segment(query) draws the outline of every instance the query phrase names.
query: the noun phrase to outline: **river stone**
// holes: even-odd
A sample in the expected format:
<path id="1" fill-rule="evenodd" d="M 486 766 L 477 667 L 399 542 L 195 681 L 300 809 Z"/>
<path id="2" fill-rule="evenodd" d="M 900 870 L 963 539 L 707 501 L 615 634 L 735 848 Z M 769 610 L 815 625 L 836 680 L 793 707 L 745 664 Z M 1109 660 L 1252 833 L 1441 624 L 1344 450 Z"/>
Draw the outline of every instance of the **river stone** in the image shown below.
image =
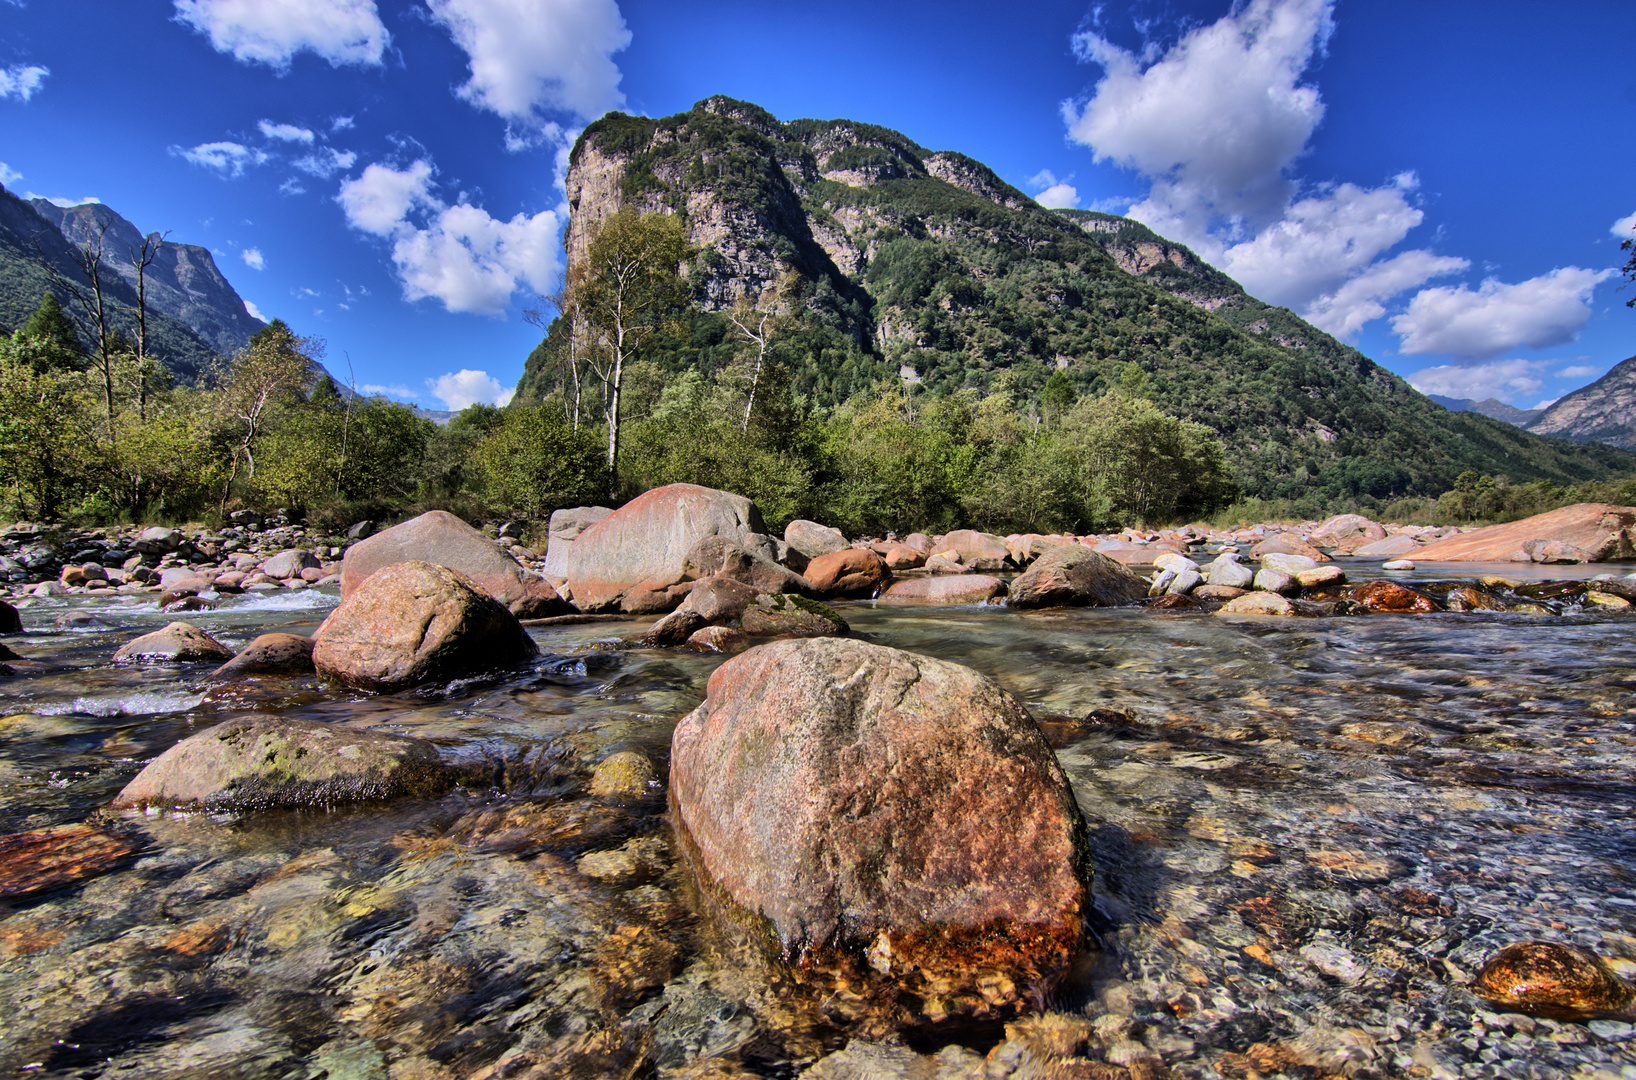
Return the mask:
<path id="1" fill-rule="evenodd" d="M 825 597 L 852 597 L 873 598 L 891 581 L 891 574 L 880 554 L 865 548 L 848 548 L 843 550 L 816 557 L 809 564 L 804 576 L 818 595 Z"/>
<path id="2" fill-rule="evenodd" d="M 1005 595 L 1007 590 L 1004 582 L 991 576 L 975 574 L 935 577 L 922 577 L 895 582 L 879 599 L 882 604 L 953 605 L 978 604 Z"/>
<path id="3" fill-rule="evenodd" d="M 619 611 L 626 594 L 638 591 L 654 593 L 683 580 L 686 556 L 702 538 L 719 535 L 736 542 L 745 534 L 765 531 L 756 505 L 744 497 L 692 484 L 674 484 L 650 490 L 584 530 L 574 542 L 567 557 L 566 575 L 577 607 L 586 612 Z"/>
<path id="4" fill-rule="evenodd" d="M 614 512 L 611 508 L 596 506 L 558 509 L 551 514 L 548 526 L 548 537 L 544 573 L 554 579 L 567 578 L 568 555 L 572 545 L 583 531 Z"/>
<path id="5" fill-rule="evenodd" d="M 1511 523 L 1489 527 L 1436 541 L 1419 550 L 1419 558 L 1428 561 L 1504 561 L 1530 541 L 1557 542 L 1582 550 L 1590 561 L 1609 561 L 1636 558 L 1636 507 L 1624 507 L 1601 503 L 1585 503 L 1566 507 Z"/>
<path id="6" fill-rule="evenodd" d="M 1164 595 L 1168 590 L 1171 583 L 1176 579 L 1177 575 L 1175 571 L 1170 569 L 1160 569 L 1153 577 L 1146 591 L 1147 597 L 1156 597 Z"/>
<path id="7" fill-rule="evenodd" d="M 1451 590 L 1444 599 L 1447 610 L 1459 612 L 1480 611 L 1506 611 L 1505 605 L 1495 598 L 1472 586 L 1463 586 Z"/>
<path id="8" fill-rule="evenodd" d="M 1153 565 L 1156 557 L 1172 550 L 1167 548 L 1155 549 L 1147 545 L 1141 545 L 1122 540 L 1107 540 L 1096 543 L 1092 550 L 1123 565 L 1130 566 L 1140 566 Z"/>
<path id="9" fill-rule="evenodd" d="M 888 569 L 894 571 L 916 568 L 923 566 L 926 560 L 925 554 L 916 549 L 903 544 L 892 544 L 887 546 L 882 555 Z"/>
<path id="10" fill-rule="evenodd" d="M 145 555 L 160 555 L 176 550 L 181 546 L 182 536 L 178 530 L 164 527 L 152 527 L 143 531 L 131 545 L 132 550 Z"/>
<path id="11" fill-rule="evenodd" d="M 1290 600 L 1275 592 L 1250 592 L 1232 599 L 1216 611 L 1218 615 L 1294 616 L 1299 613 Z"/>
<path id="12" fill-rule="evenodd" d="M 312 656 L 314 643 L 311 638 L 285 633 L 269 633 L 258 636 L 228 662 L 211 673 L 210 679 L 217 680 L 253 674 L 296 674 L 315 671 Z"/>
<path id="13" fill-rule="evenodd" d="M 1223 554 L 1209 565 L 1206 572 L 1207 579 L 1211 585 L 1244 589 L 1250 587 L 1254 579 L 1255 571 L 1238 561 L 1236 557 Z"/>
<path id="14" fill-rule="evenodd" d="M 831 999 L 838 1010 L 893 1025 L 1003 1016 L 1050 992 L 1082 945 L 1083 921 L 1091 900 L 1091 868 L 1084 822 L 1061 769 L 1027 710 L 989 679 L 965 667 L 863 642 L 826 639 L 762 645 L 724 663 L 710 676 L 705 702 L 678 725 L 672 740 L 670 797 L 685 855 L 712 898 L 765 930 L 764 944 L 793 963 L 788 974 L 825 992 L 846 984 L 848 992 Z"/>
<path id="15" fill-rule="evenodd" d="M 1171 570 L 1178 574 L 1185 571 L 1200 572 L 1202 568 L 1193 560 L 1187 556 L 1171 551 L 1163 551 L 1153 559 L 1153 565 L 1162 570 Z"/>
<path id="16" fill-rule="evenodd" d="M 701 579 L 716 576 L 732 578 L 751 586 L 759 592 L 787 592 L 808 595 L 813 594 L 813 588 L 807 578 L 776 562 L 755 556 L 732 540 L 721 536 L 711 536 L 700 540 L 686 555 L 683 571 L 685 576 Z"/>
<path id="17" fill-rule="evenodd" d="M 725 653 L 734 651 L 748 642 L 749 638 L 742 631 L 723 626 L 707 626 L 695 631 L 686 640 L 685 647 L 701 652 Z"/>
<path id="18" fill-rule="evenodd" d="M 1294 575 L 1300 586 L 1304 588 L 1320 588 L 1327 585 L 1344 583 L 1346 579 L 1345 573 L 1337 566 L 1332 564 L 1298 571 Z"/>
<path id="19" fill-rule="evenodd" d="M 787 594 L 762 594 L 744 610 L 739 623 L 744 633 L 757 636 L 796 637 L 814 637 L 844 635 L 850 631 L 849 624 L 836 612 L 815 600 Z"/>
<path id="20" fill-rule="evenodd" d="M 1115 561 L 1084 546 L 1077 545 L 1054 548 L 1041 555 L 1029 569 L 1011 582 L 1009 602 L 1012 607 L 1029 608 L 1060 606 L 1112 606 L 1140 599 L 1146 593 L 1146 585 L 1140 577 Z"/>
<path id="21" fill-rule="evenodd" d="M 1196 588 L 1190 596 L 1202 600 L 1222 601 L 1234 599 L 1240 596 L 1247 595 L 1247 590 L 1237 587 L 1212 584 L 1204 584 Z"/>
<path id="22" fill-rule="evenodd" d="M 1251 557 L 1265 562 L 1265 556 L 1271 554 L 1283 554 L 1303 556 L 1312 559 L 1314 563 L 1330 561 L 1329 557 L 1316 547 L 1309 543 L 1298 534 L 1291 532 L 1279 532 L 1254 545 L 1250 551 Z"/>
<path id="23" fill-rule="evenodd" d="M 1202 584 L 1203 580 L 1202 575 L 1195 569 L 1186 569 L 1176 573 L 1175 578 L 1167 585 L 1166 595 L 1187 595 Z"/>
<path id="24" fill-rule="evenodd" d="M 1388 581 L 1376 580 L 1357 585 L 1349 590 L 1350 598 L 1368 610 L 1381 612 L 1402 613 L 1424 613 L 1438 611 L 1437 605 L 1427 596 Z"/>
<path id="25" fill-rule="evenodd" d="M 0 634 L 15 634 L 24 632 L 20 614 L 16 608 L 7 602 L 0 601 Z"/>
<path id="26" fill-rule="evenodd" d="M 285 580 L 301 576 L 303 570 L 320 568 L 321 562 L 308 550 L 291 548 L 281 552 L 268 559 L 262 564 L 261 572 L 274 579 Z"/>
<path id="27" fill-rule="evenodd" d="M 1389 559 L 1418 552 L 1422 549 L 1416 538 L 1404 533 L 1398 533 L 1380 540 L 1363 545 L 1355 549 L 1352 554 L 1359 557 Z"/>
<path id="28" fill-rule="evenodd" d="M 474 675 L 536 656 L 538 649 L 513 615 L 471 580 L 445 567 L 411 560 L 377 570 L 333 611 L 314 634 L 313 662 L 319 674 L 356 688 L 388 692 L 430 681 L 443 681 Z"/>
<path id="29" fill-rule="evenodd" d="M 919 551 L 924 555 L 929 556 L 935 548 L 934 542 L 929 535 L 919 532 L 914 532 L 905 537 L 902 542 L 904 545 Z"/>
<path id="30" fill-rule="evenodd" d="M 784 532 L 784 540 L 791 548 L 800 552 L 810 560 L 846 549 L 849 543 L 841 531 L 809 520 L 795 519 L 788 524 Z"/>
<path id="31" fill-rule="evenodd" d="M 1282 594 L 1299 591 L 1299 584 L 1293 576 L 1280 570 L 1264 568 L 1256 572 L 1253 581 L 1253 588 L 1260 591 Z"/>
<path id="32" fill-rule="evenodd" d="M 431 511 L 362 540 L 347 549 L 341 567 L 341 592 L 343 601 L 355 593 L 372 574 L 386 566 L 412 561 L 434 564 L 459 572 L 519 617 L 546 617 L 569 612 L 569 607 L 546 581 L 525 572 L 513 557 L 455 515 L 442 511 Z"/>
<path id="33" fill-rule="evenodd" d="M 1415 569 L 1416 565 L 1412 560 L 1404 559 L 1394 559 L 1382 563 L 1382 569 L 1388 571 L 1411 571 Z"/>
<path id="34" fill-rule="evenodd" d="M 232 659 L 233 651 L 202 630 L 184 622 L 173 622 L 161 629 L 141 636 L 125 644 L 116 651 L 113 657 L 114 663 L 179 663 L 209 661 L 218 663 Z"/>
<path id="35" fill-rule="evenodd" d="M 241 810 L 324 805 L 385 799 L 406 794 L 437 795 L 450 787 L 450 776 L 432 745 L 421 740 L 288 717 L 259 715 L 240 717 L 188 737 L 149 763 L 117 796 L 112 806 L 220 810 Z"/>
<path id="36" fill-rule="evenodd" d="M 933 574 L 961 575 L 971 572 L 956 559 L 935 553 L 926 558 L 923 564 L 924 569 Z M 951 557 L 954 552 L 950 552 Z"/>
<path id="37" fill-rule="evenodd" d="M 1476 995 L 1502 1008 L 1567 1021 L 1581 1021 L 1627 1011 L 1636 997 L 1629 986 L 1619 979 L 1600 957 L 1563 944 L 1533 941 L 1509 945 L 1487 961 L 1474 979 L 1471 989 Z"/>
<path id="38" fill-rule="evenodd" d="M 142 846 L 135 838 L 82 824 L 68 824 L 32 831 L 0 835 L 0 900 L 24 897 L 78 882 L 99 875 L 137 853 Z"/>
<path id="39" fill-rule="evenodd" d="M 594 768 L 589 790 L 593 796 L 626 802 L 635 801 L 656 793 L 660 785 L 656 770 L 647 756 L 637 751 L 619 751 L 608 756 Z"/>
<path id="40" fill-rule="evenodd" d="M 937 546 L 940 552 L 952 550 L 958 554 L 958 561 L 967 568 L 978 571 L 1006 569 L 1010 560 L 1010 550 L 1002 537 L 973 530 L 956 530 L 945 535 Z"/>
<path id="41" fill-rule="evenodd" d="M 1302 571 L 1315 569 L 1319 562 L 1306 556 L 1288 554 L 1280 552 L 1267 552 L 1260 560 L 1261 568 L 1275 570 L 1293 577 Z"/>
<path id="42" fill-rule="evenodd" d="M 1632 606 L 1632 602 L 1622 597 L 1608 593 L 1596 592 L 1587 592 L 1582 599 L 1587 607 L 1592 607 L 1610 611 L 1620 611 L 1629 610 Z"/>
<path id="43" fill-rule="evenodd" d="M 695 582 L 686 600 L 674 611 L 660 619 L 644 636 L 644 642 L 659 647 L 672 647 L 684 644 L 699 630 L 711 624 L 724 624 L 738 621 L 747 607 L 762 593 L 752 586 L 731 578 L 712 576 Z"/>
<path id="44" fill-rule="evenodd" d="M 1310 534 L 1309 541 L 1320 546 L 1335 548 L 1349 555 L 1359 547 L 1385 538 L 1387 534 L 1384 527 L 1364 516 L 1353 514 L 1343 514 L 1329 518 Z"/>

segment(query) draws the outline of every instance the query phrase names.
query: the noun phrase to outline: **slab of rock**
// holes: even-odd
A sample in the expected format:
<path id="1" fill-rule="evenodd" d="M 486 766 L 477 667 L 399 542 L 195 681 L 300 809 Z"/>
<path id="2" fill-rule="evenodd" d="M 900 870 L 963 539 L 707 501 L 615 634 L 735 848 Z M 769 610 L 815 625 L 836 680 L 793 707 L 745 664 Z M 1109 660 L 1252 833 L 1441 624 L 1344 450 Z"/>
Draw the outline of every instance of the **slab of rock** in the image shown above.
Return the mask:
<path id="1" fill-rule="evenodd" d="M 1256 544 L 1251 548 L 1250 555 L 1254 558 L 1264 561 L 1264 557 L 1269 554 L 1280 554 L 1304 556 L 1313 560 L 1314 563 L 1330 561 L 1329 556 L 1294 532 L 1280 532 Z"/>
<path id="2" fill-rule="evenodd" d="M 1360 584 L 1349 590 L 1350 598 L 1366 609 L 1372 611 L 1396 613 L 1425 613 L 1438 611 L 1438 607 L 1428 596 L 1388 581 L 1377 580 Z"/>
<path id="3" fill-rule="evenodd" d="M 1383 526 L 1363 516 L 1354 514 L 1343 514 L 1329 518 L 1310 534 L 1309 540 L 1317 546 L 1338 549 L 1344 554 L 1350 554 L 1363 545 L 1387 538 L 1387 532 Z"/>
<path id="4" fill-rule="evenodd" d="M 1055 548 L 1044 553 L 1021 575 L 1010 584 L 1009 602 L 1012 607 L 1031 608 L 1061 606 L 1112 606 L 1137 600 L 1145 594 L 1147 587 L 1140 577 L 1108 557 L 1081 545 Z"/>
<path id="5" fill-rule="evenodd" d="M 305 569 L 318 569 L 322 564 L 309 550 L 291 548 L 283 551 L 266 560 L 262 565 L 261 572 L 274 579 L 283 580 L 300 577 Z M 162 584 L 169 584 L 164 582 L 162 574 Z"/>
<path id="6" fill-rule="evenodd" d="M 347 548 L 341 567 L 341 591 L 343 600 L 351 596 L 372 574 L 386 566 L 416 561 L 442 566 L 460 573 L 520 617 L 535 618 L 567 613 L 570 609 L 547 581 L 525 572 L 512 556 L 496 547 L 489 539 L 456 516 L 443 511 L 432 511 L 373 535 Z"/>
<path id="7" fill-rule="evenodd" d="M 113 657 L 114 663 L 173 663 L 206 662 L 221 663 L 232 659 L 234 652 L 201 629 L 183 622 L 173 622 L 161 629 L 141 636 L 125 644 L 116 651 Z"/>
<path id="8" fill-rule="evenodd" d="M 0 900 L 24 897 L 82 881 L 103 873 L 137 853 L 141 846 L 136 838 L 81 824 L 67 825 L 0 836 Z"/>
<path id="9" fill-rule="evenodd" d="M 547 576 L 556 579 L 566 579 L 568 556 L 572 545 L 583 531 L 614 512 L 611 508 L 596 506 L 559 509 L 553 512 L 549 520 L 547 550 L 543 569 Z"/>
<path id="10" fill-rule="evenodd" d="M 1006 595 L 1007 587 L 1002 580 L 987 575 L 967 574 L 950 576 L 917 578 L 894 582 L 880 598 L 880 603 L 898 605 L 956 605 L 979 604 Z"/>
<path id="11" fill-rule="evenodd" d="M 298 674 L 315 671 L 312 656 L 314 643 L 312 638 L 284 633 L 269 633 L 258 636 L 229 661 L 211 673 L 211 680 L 226 679 L 255 674 Z"/>
<path id="12" fill-rule="evenodd" d="M 818 596 L 872 598 L 888 585 L 892 576 L 881 556 L 867 548 L 848 548 L 815 558 L 809 563 L 804 576 Z"/>
<path id="13" fill-rule="evenodd" d="M 8 603 L 0 600 L 0 634 L 16 634 L 24 632 L 20 614 L 16 608 Z"/>
<path id="14" fill-rule="evenodd" d="M 1292 602 L 1280 594 L 1273 592 L 1252 592 L 1243 594 L 1230 600 L 1217 611 L 1218 615 L 1293 616 L 1299 613 Z"/>
<path id="15" fill-rule="evenodd" d="M 953 550 L 958 554 L 960 563 L 970 569 L 979 571 L 1007 569 L 1010 564 L 1010 551 L 1004 539 L 998 536 L 971 530 L 956 530 L 945 535 L 937 546 L 939 551 Z"/>
<path id="16" fill-rule="evenodd" d="M 791 547 L 810 559 L 840 551 L 848 547 L 848 542 L 841 531 L 809 520 L 795 519 L 787 525 L 784 534 L 784 540 Z"/>
<path id="17" fill-rule="evenodd" d="M 811 595 L 814 590 L 808 579 L 780 564 L 752 554 L 734 541 L 722 536 L 711 536 L 700 541 L 687 553 L 683 568 L 684 576 L 699 579 L 716 576 L 729 577 L 749 585 L 761 592 L 786 592 Z"/>
<path id="18" fill-rule="evenodd" d="M 824 637 L 847 634 L 850 630 L 849 624 L 840 615 L 821 603 L 804 597 L 785 594 L 763 594 L 745 609 L 740 619 L 740 627 L 744 633 L 756 636 L 787 637 Z"/>
<path id="19" fill-rule="evenodd" d="M 895 571 L 916 568 L 924 565 L 926 559 L 925 554 L 914 548 L 901 544 L 890 544 L 881 554 L 889 570 Z"/>
<path id="20" fill-rule="evenodd" d="M 1473 981 L 1472 993 L 1505 1009 L 1568 1021 L 1584 1021 L 1616 1014 L 1627 1014 L 1636 998 L 1630 986 L 1623 982 L 1599 956 L 1560 943 L 1532 941 L 1509 945 L 1487 961 Z"/>
<path id="21" fill-rule="evenodd" d="M 1369 558 L 1395 559 L 1402 556 L 1419 552 L 1422 546 L 1415 538 L 1405 533 L 1398 533 L 1380 540 L 1361 545 L 1352 552 L 1355 556 Z"/>
<path id="22" fill-rule="evenodd" d="M 149 807 L 210 810 L 243 810 L 299 806 L 318 806 L 385 799 L 407 794 L 438 795 L 451 786 L 451 775 L 430 743 L 406 737 L 286 717 L 260 715 L 241 717 L 187 737 L 148 764 L 114 799 L 114 808 Z"/>
<path id="23" fill-rule="evenodd" d="M 1052 989 L 1083 944 L 1083 920 L 1090 903 L 1091 868 L 1083 819 L 1056 759 L 1025 709 L 991 681 L 968 668 L 862 642 L 829 639 L 764 645 L 723 663 L 710 678 L 706 701 L 677 726 L 672 741 L 670 797 L 686 859 L 727 913 L 765 928 L 760 941 L 794 978 L 825 993 L 846 985 L 848 992 L 829 999 L 844 1017 L 890 1026 L 1002 1017 Z"/>
<path id="24" fill-rule="evenodd" d="M 356 688 L 388 692 L 431 681 L 444 682 L 504 667 L 536 656 L 537 647 L 509 610 L 471 580 L 443 566 L 415 561 L 392 564 L 374 573 L 329 615 L 314 635 L 313 661 L 319 674 Z"/>
<path id="25" fill-rule="evenodd" d="M 1530 541 L 1557 541 L 1581 550 L 1594 562 L 1636 559 L 1636 508 L 1597 503 L 1587 503 L 1570 506 L 1515 522 L 1485 528 L 1439 540 L 1420 548 L 1417 558 L 1426 561 L 1470 562 L 1479 561 L 1506 561 Z"/>
<path id="26" fill-rule="evenodd" d="M 747 533 L 765 533 L 759 512 L 749 499 L 725 492 L 690 484 L 675 484 L 650 490 L 583 531 L 570 549 L 565 573 L 577 607 L 587 612 L 618 611 L 626 594 L 641 588 L 653 593 L 653 583 L 671 584 L 682 581 L 685 558 L 699 541 L 710 536 L 721 536 L 736 542 Z"/>

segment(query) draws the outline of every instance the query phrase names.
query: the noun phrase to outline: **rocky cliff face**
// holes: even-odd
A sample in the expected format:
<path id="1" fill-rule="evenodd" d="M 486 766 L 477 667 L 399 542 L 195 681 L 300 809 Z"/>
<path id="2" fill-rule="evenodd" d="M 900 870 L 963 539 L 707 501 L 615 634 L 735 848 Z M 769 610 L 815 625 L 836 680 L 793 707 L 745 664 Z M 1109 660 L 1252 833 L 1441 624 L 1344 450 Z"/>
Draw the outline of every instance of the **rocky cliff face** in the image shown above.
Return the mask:
<path id="1" fill-rule="evenodd" d="M 147 268 L 145 285 L 148 308 L 179 318 L 219 353 L 229 354 L 243 347 L 264 324 L 249 314 L 244 302 L 218 269 L 209 250 L 201 246 L 164 241 L 153 263 Z M 134 289 L 137 276 L 130 254 L 141 250 L 144 238 L 134 225 L 105 204 L 90 203 L 64 208 L 40 198 L 29 202 L 36 212 L 57 227 L 70 244 L 82 245 L 105 226 L 104 243 L 109 265 Z"/>
<path id="2" fill-rule="evenodd" d="M 1531 432 L 1580 442 L 1599 442 L 1627 449 L 1636 449 L 1636 356 L 1621 362 L 1595 383 L 1567 394 L 1526 426 Z"/>

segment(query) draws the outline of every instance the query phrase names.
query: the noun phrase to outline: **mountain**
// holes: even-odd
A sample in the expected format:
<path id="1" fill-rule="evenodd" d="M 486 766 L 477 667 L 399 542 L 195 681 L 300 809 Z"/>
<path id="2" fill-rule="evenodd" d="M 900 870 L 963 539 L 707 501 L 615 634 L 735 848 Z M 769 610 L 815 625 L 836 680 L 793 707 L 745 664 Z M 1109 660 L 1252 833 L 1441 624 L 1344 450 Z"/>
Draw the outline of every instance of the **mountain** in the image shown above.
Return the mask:
<path id="1" fill-rule="evenodd" d="M 756 105 L 713 96 L 681 114 L 658 119 L 611 113 L 586 128 L 571 151 L 567 188 L 571 214 L 566 246 L 571 264 L 581 259 L 597 222 L 622 206 L 680 215 L 697 254 L 686 267 L 696 298 L 685 332 L 655 354 L 662 371 L 713 370 L 735 351 L 719 312 L 743 297 L 770 300 L 773 287 L 792 278 L 800 285 L 799 325 L 782 347 L 794 390 L 821 409 L 888 379 L 918 379 L 916 393 L 1006 389 L 1021 403 L 1038 397 L 1052 371 L 1063 371 L 1081 395 L 1116 385 L 1128 363 L 1140 366 L 1157 405 L 1217 430 L 1246 493 L 1263 497 L 1376 497 L 1440 493 L 1464 470 L 1565 482 L 1636 472 L 1636 457 L 1607 448 L 1543 439 L 1475 412 L 1448 413 L 1367 357 L 1283 309 L 1264 304 L 1187 249 L 1126 218 L 1043 209 L 980 163 L 959 153 L 928 150 L 896 131 L 850 120 L 778 120 Z M 540 400 L 566 336 L 558 327 L 529 358 L 515 400 Z"/>
<path id="2" fill-rule="evenodd" d="M 1453 412 L 1467 411 L 1474 412 L 1520 427 L 1529 427 L 1530 423 L 1545 411 L 1538 409 L 1524 410 L 1500 401 L 1493 397 L 1480 401 L 1430 394 L 1428 399 Z"/>
<path id="3" fill-rule="evenodd" d="M 1636 451 L 1636 356 L 1622 361 L 1596 382 L 1565 395 L 1526 426 L 1531 432 L 1579 442 L 1597 442 Z"/>
<path id="4" fill-rule="evenodd" d="M 34 207 L 0 186 L 0 331 L 8 332 L 25 324 L 51 282 L 47 267 L 71 281 L 86 283 L 86 278 L 73 259 L 72 248 L 57 224 L 41 215 Z M 149 305 L 149 336 L 153 353 L 182 382 L 194 382 L 213 362 L 219 351 L 179 317 Z M 135 289 L 117 273 L 104 277 L 104 291 L 111 314 L 111 327 L 134 338 L 137 299 Z M 77 318 L 87 342 L 92 338 L 85 319 L 63 298 L 68 311 Z"/>
<path id="5" fill-rule="evenodd" d="M 219 352 L 228 355 L 242 348 L 264 324 L 248 312 L 246 305 L 218 269 L 209 250 L 201 246 L 162 241 L 154 261 L 147 269 L 145 287 L 150 310 L 162 311 L 182 321 Z M 39 198 L 29 201 L 37 213 L 58 227 L 70 244 L 80 245 L 93 238 L 105 225 L 104 243 L 111 264 L 134 290 L 137 276 L 128 253 L 140 251 L 145 237 L 128 221 L 104 204 L 94 202 L 65 208 Z"/>

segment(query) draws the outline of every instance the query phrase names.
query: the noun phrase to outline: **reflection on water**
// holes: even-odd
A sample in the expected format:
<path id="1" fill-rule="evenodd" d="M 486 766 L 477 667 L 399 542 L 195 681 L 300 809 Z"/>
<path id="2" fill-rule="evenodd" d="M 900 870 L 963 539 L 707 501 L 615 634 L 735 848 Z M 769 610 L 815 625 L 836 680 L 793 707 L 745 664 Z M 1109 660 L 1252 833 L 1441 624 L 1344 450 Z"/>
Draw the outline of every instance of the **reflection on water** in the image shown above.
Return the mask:
<path id="1" fill-rule="evenodd" d="M 1060 1000 L 1184 1075 L 1292 1074 L 1497 1076 L 1636 1075 L 1630 1025 L 1608 1020 L 1588 1026 L 1491 1013 L 1462 987 L 1485 957 L 1515 939 L 1575 942 L 1636 975 L 1636 635 L 1633 615 L 1526 616 L 1486 614 L 1249 621 L 1126 610 L 1019 613 L 1000 608 L 912 609 L 845 605 L 855 632 L 877 642 L 967 664 L 995 678 L 1047 725 L 1093 829 L 1097 867 L 1097 929 L 1108 950 L 1089 985 Z M 205 688 L 201 669 L 114 668 L 106 662 L 119 643 L 172 617 L 117 598 L 89 606 L 111 630 L 49 633 L 62 603 L 25 609 L 30 635 L 10 643 L 47 670 L 0 683 L 0 832 L 92 819 L 144 762 L 190 733 L 245 712 L 273 712 L 418 735 L 464 761 L 491 762 L 502 788 L 460 791 L 440 801 L 260 815 L 114 818 L 142 836 L 141 856 L 92 882 L 0 908 L 0 1001 L 11 1021 L 0 1047 L 0 1071 L 50 1075 L 310 1077 L 664 1075 L 702 1059 L 732 1060 L 755 1074 L 784 1075 L 836 1044 L 748 968 L 718 951 L 690 918 L 660 806 L 604 807 L 583 794 L 588 767 L 616 749 L 639 748 L 663 762 L 673 724 L 698 703 L 718 657 L 625 648 L 609 624 L 534 629 L 543 654 L 524 669 L 434 692 L 371 697 L 297 677 Z M 318 591 L 231 603 L 186 617 L 233 646 L 271 629 L 309 634 L 335 598 Z"/>

